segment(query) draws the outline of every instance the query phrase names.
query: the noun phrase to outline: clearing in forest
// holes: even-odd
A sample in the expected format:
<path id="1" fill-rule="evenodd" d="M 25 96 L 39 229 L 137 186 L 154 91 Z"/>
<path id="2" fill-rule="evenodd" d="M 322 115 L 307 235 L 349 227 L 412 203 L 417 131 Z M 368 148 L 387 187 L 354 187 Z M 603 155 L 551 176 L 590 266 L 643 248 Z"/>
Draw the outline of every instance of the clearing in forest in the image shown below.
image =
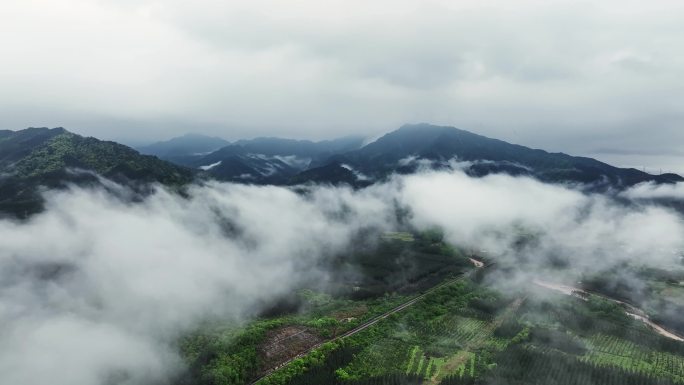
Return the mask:
<path id="1" fill-rule="evenodd" d="M 292 325 L 278 328 L 268 332 L 264 341 L 259 347 L 259 351 L 262 358 L 262 372 L 274 367 L 276 367 L 303 352 L 308 350 L 322 341 L 322 338 L 309 328 L 302 326 Z"/>

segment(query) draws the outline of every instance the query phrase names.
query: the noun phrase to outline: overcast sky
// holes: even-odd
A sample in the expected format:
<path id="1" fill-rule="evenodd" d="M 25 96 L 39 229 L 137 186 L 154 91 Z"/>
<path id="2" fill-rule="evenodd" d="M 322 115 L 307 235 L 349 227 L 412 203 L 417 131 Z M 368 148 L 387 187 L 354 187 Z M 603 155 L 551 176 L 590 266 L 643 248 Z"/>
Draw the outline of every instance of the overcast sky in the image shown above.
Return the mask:
<path id="1" fill-rule="evenodd" d="M 167 138 L 192 131 L 232 139 L 265 135 L 320 139 L 350 134 L 378 135 L 411 121 L 450 125 L 529 146 L 593 156 L 621 165 L 684 171 L 684 1 L 604 0 L 600 1 L 464 0 L 288 0 L 1 0 L 0 5 L 0 128 L 17 129 L 33 126 L 63 126 L 78 133 L 133 143 Z"/>

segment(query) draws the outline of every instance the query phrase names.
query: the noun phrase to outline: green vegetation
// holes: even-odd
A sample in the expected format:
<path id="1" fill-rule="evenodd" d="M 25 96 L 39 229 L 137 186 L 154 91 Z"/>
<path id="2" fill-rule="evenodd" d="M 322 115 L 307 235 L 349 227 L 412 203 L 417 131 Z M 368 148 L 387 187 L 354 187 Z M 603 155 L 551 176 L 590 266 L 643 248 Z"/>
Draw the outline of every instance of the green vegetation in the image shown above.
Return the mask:
<path id="1" fill-rule="evenodd" d="M 17 174 L 22 177 L 33 177 L 58 172 L 70 167 L 91 170 L 105 176 L 115 177 L 120 176 L 136 180 L 151 181 L 172 185 L 179 185 L 189 182 L 191 177 L 190 171 L 161 160 L 153 156 L 141 155 L 133 149 L 114 142 L 101 141 L 94 138 L 88 138 L 66 132 L 51 139 L 33 151 L 14 165 Z"/>
<path id="2" fill-rule="evenodd" d="M 153 156 L 141 155 L 133 149 L 117 143 L 79 136 L 62 129 L 33 128 L 6 134 L 0 142 L 0 214 L 7 213 L 23 218 L 42 209 L 42 198 L 39 192 L 40 187 L 61 188 L 69 184 L 88 185 L 98 185 L 100 181 L 95 173 L 131 187 L 137 192 L 149 191 L 147 183 L 160 183 L 173 188 L 178 188 L 190 182 L 194 177 L 192 171 L 161 160 Z"/>
<path id="3" fill-rule="evenodd" d="M 334 365 L 330 362 L 309 369 L 320 379 L 327 366 L 328 382 L 317 382 L 305 372 L 286 384 L 350 384 L 395 376 L 408 383 L 435 384 L 617 384 L 671 384 L 684 383 L 684 344 L 668 343 L 638 322 L 626 316 L 623 309 L 611 302 L 593 296 L 586 300 L 560 296 L 552 301 L 506 297 L 468 281 L 461 281 L 439 289 L 411 308 L 390 318 L 385 322 L 350 338 L 344 343 L 355 352 Z"/>
<path id="4" fill-rule="evenodd" d="M 585 289 L 633 304 L 637 304 L 645 310 L 653 320 L 673 331 L 684 335 L 684 320 L 681 316 L 684 312 L 684 269 L 675 265 L 670 269 L 662 269 L 632 266 L 624 266 L 620 271 L 603 271 L 583 277 L 583 285 Z M 634 286 L 634 278 L 646 284 Z"/>
<path id="5" fill-rule="evenodd" d="M 504 294 L 482 285 L 485 269 L 456 280 L 447 280 L 458 270 L 445 268 L 449 261 L 461 269 L 472 269 L 464 253 L 443 243 L 441 232 L 432 231 L 410 236 L 403 233 L 379 235 L 381 241 L 372 254 L 346 256 L 345 265 L 336 260 L 337 266 L 353 266 L 365 274 L 356 278 L 357 291 L 336 290 L 324 293 L 306 289 L 298 291 L 299 312 L 258 320 L 249 325 L 209 329 L 189 337 L 181 345 L 192 370 L 183 385 L 245 384 L 284 362 L 288 363 L 259 381 L 260 385 L 315 385 L 415 384 L 430 385 L 473 384 L 500 385 L 667 384 L 684 384 L 684 344 L 659 336 L 642 323 L 626 315 L 625 308 L 594 294 L 579 298 L 561 295 L 539 298 L 512 291 Z M 335 337 L 405 302 L 432 285 L 438 279 L 448 282 L 429 291 L 413 305 L 343 339 Z M 380 276 L 392 268 L 401 268 L 407 255 L 427 266 L 404 270 L 404 279 L 383 280 Z M 358 290 L 377 289 L 360 298 Z"/>
<path id="6" fill-rule="evenodd" d="M 432 292 L 424 299 L 405 311 L 390 317 L 385 321 L 344 340 L 357 351 L 345 364 L 335 368 L 334 372 L 341 376 L 336 380 L 348 383 L 398 376 L 405 379 L 420 379 L 420 383 L 427 381 L 437 383 L 443 378 L 457 374 L 463 377 L 475 378 L 483 369 L 483 357 L 489 356 L 488 351 L 497 351 L 505 348 L 507 342 L 493 335 L 494 330 L 499 322 L 497 317 L 470 306 L 468 304 L 497 300 L 492 292 L 478 287 L 466 280 L 461 280 L 442 287 Z M 300 383 L 301 379 L 293 379 L 293 383 Z M 516 307 L 517 303 L 509 303 L 510 307 Z M 509 316 L 505 311 L 503 317 Z"/>
<path id="7" fill-rule="evenodd" d="M 479 135 L 452 127 L 426 124 L 403 125 L 402 127 L 357 150 L 344 153 L 345 162 L 364 174 L 374 178 L 381 179 L 397 171 L 405 173 L 413 171 L 416 166 L 404 165 L 402 160 L 410 156 L 415 156 L 434 161 L 456 158 L 463 161 L 476 161 L 468 169 L 468 174 L 481 176 L 504 172 L 514 175 L 531 175 L 543 181 L 555 183 L 569 183 L 578 182 L 597 185 L 607 185 L 612 187 L 629 186 L 648 181 L 667 182 L 682 181 L 681 177 L 677 175 L 652 176 L 638 170 L 617 168 L 590 158 L 572 156 L 536 150 Z M 308 170 L 307 175 L 315 175 L 319 181 L 337 181 L 336 175 L 326 178 L 330 170 L 325 170 L 327 166 Z M 480 160 L 488 160 L 492 162 L 476 162 Z"/>
<path id="8" fill-rule="evenodd" d="M 293 360 L 287 366 L 264 379 L 263 384 L 285 384 L 323 364 L 329 355 L 341 349 L 353 349 L 356 355 L 343 367 L 334 368 L 337 374 L 349 381 L 363 381 L 371 377 L 381 381 L 394 381 L 394 375 L 405 371 L 406 350 L 429 334 L 423 326 L 435 321 L 435 317 L 446 317 L 450 312 L 449 308 L 463 308 L 472 297 L 462 295 L 472 287 L 463 282 L 447 285 L 433 292 L 426 298 L 413 306 L 422 310 L 402 312 L 401 316 L 394 315 L 361 332 L 343 340 L 335 340 L 335 337 L 413 298 L 421 289 L 473 267 L 456 248 L 444 246 L 440 233 L 412 234 L 414 241 L 409 243 L 399 239 L 384 239 L 376 248 L 377 253 L 371 261 L 356 255 L 342 257 L 334 262 L 367 272 L 362 276 L 352 276 L 348 287 L 356 286 L 357 290 L 335 289 L 331 292 L 319 292 L 309 289 L 298 290 L 293 312 L 280 313 L 256 321 L 248 325 L 223 325 L 207 326 L 180 342 L 181 350 L 191 370 L 187 377 L 182 380 L 183 384 L 242 384 L 300 353 L 315 348 L 311 353 Z M 389 280 L 377 280 L 373 277 L 386 265 L 401 264 L 407 257 L 414 257 L 420 261 L 428 261 L 426 268 L 420 269 L 414 266 Z M 373 286 L 378 295 L 358 297 L 358 292 L 367 288 Z M 397 327 L 404 323 L 411 324 L 412 333 L 402 336 Z M 363 357 L 367 357 L 376 364 L 372 367 L 363 365 Z M 398 338 L 384 338 L 389 334 L 397 334 Z M 417 377 L 413 375 L 404 375 L 403 379 Z M 475 309 L 468 314 L 480 314 Z M 429 365 L 427 357 L 424 364 Z"/>
<path id="9" fill-rule="evenodd" d="M 413 234 L 406 232 L 388 232 L 384 234 L 383 233 L 383 238 L 387 240 L 398 240 L 406 242 L 414 242 L 415 240 Z"/>
<path id="10" fill-rule="evenodd" d="M 207 329 L 198 334 L 189 336 L 181 342 L 181 349 L 189 364 L 188 378 L 182 382 L 198 384 L 236 384 L 243 383 L 256 374 L 258 368 L 257 355 L 257 345 L 263 338 L 267 330 L 282 325 L 287 321 L 281 319 L 256 322 L 241 331 L 230 328 Z"/>
<path id="11" fill-rule="evenodd" d="M 636 373 L 647 375 L 655 375 L 659 377 L 669 378 L 676 382 L 684 382 L 684 356 L 650 349 L 646 347 L 618 337 L 598 334 L 591 337 L 588 341 L 591 347 L 590 353 L 583 357 L 581 361 L 592 363 L 598 366 L 618 367 Z"/>
<path id="12" fill-rule="evenodd" d="M 620 368 L 614 367 L 602 367 L 583 362 L 575 358 L 553 350 L 547 350 L 515 345 L 495 357 L 496 365 L 476 384 L 506 384 L 545 385 L 549 384 L 586 385 L 600 384 L 605 385 L 646 385 L 675 384 L 671 380 L 650 375 L 644 375 Z M 445 382 L 445 384 L 451 384 L 459 382 Z"/>

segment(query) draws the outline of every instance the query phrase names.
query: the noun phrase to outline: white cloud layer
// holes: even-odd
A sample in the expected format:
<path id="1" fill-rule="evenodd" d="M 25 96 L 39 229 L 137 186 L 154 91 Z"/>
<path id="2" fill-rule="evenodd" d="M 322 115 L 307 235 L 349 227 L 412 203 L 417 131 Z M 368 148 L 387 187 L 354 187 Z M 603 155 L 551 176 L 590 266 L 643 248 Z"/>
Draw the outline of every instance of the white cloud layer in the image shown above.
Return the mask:
<path id="1" fill-rule="evenodd" d="M 103 191 L 76 189 L 48 194 L 48 210 L 24 223 L 0 220 L 0 372 L 5 383 L 28 385 L 58 385 L 151 384 L 168 379 L 182 369 L 172 341 L 208 317 L 238 320 L 256 313 L 260 302 L 286 293 L 304 279 L 325 280 L 329 274 L 316 267 L 321 258 L 345 251 L 354 234 L 372 228 L 386 231 L 394 227 L 395 205 L 411 210 L 410 222 L 418 228 L 442 226 L 449 241 L 456 245 L 485 250 L 498 259 L 526 257 L 524 270 L 531 275 L 549 272 L 548 259 L 563 258 L 574 273 L 613 266 L 623 261 L 669 267 L 677 258 L 671 253 L 684 247 L 684 223 L 679 215 L 661 208 L 618 205 L 607 198 L 589 195 L 529 179 L 498 175 L 475 179 L 457 170 L 452 172 L 429 172 L 401 177 L 360 191 L 330 187 L 311 187 L 307 194 L 298 194 L 286 188 L 217 184 L 191 188 L 186 199 L 160 189 L 142 202 L 127 203 Z M 515 246 L 521 234 L 533 234 L 535 242 L 521 250 Z"/>
<path id="2" fill-rule="evenodd" d="M 0 222 L 0 298 L 0 369 L 4 382 L 14 384 L 94 385 L 107 383 L 108 376 L 130 376 L 130 384 L 148 384 L 162 380 L 180 368 L 169 345 L 177 335 L 210 315 L 239 320 L 258 310 L 255 304 L 286 292 L 303 279 L 325 277 L 325 273 L 316 269 L 316 263 L 323 256 L 340 251 L 348 244 L 350 236 L 364 226 L 383 228 L 389 224 L 385 203 L 373 197 L 353 195 L 348 191 L 321 189 L 305 198 L 283 188 L 230 185 L 213 185 L 191 190 L 191 199 L 185 200 L 161 190 L 141 204 L 126 204 L 102 192 L 76 189 L 72 191 L 51 194 L 48 211 L 24 224 L 7 221 Z"/>
<path id="3" fill-rule="evenodd" d="M 601 195 L 588 195 L 559 186 L 544 184 L 528 178 L 517 178 L 504 175 L 493 175 L 482 178 L 472 178 L 460 172 L 449 173 L 430 172 L 407 177 L 400 195 L 402 200 L 414 213 L 413 221 L 419 228 L 436 225 L 442 227 L 451 243 L 485 250 L 498 258 L 528 259 L 530 272 L 537 273 L 553 268 L 544 264 L 551 259 L 566 261 L 571 272 L 563 272 L 571 275 L 608 268 L 620 261 L 649 264 L 655 266 L 671 266 L 678 261 L 679 252 L 684 251 L 684 222 L 678 213 L 658 206 L 626 206 Z M 522 250 L 514 247 L 521 236 L 534 241 Z"/>
<path id="4" fill-rule="evenodd" d="M 626 197 L 634 199 L 669 199 L 684 200 L 684 183 L 664 184 L 659 185 L 651 183 L 643 183 L 638 185 L 637 185 L 622 193 Z"/>

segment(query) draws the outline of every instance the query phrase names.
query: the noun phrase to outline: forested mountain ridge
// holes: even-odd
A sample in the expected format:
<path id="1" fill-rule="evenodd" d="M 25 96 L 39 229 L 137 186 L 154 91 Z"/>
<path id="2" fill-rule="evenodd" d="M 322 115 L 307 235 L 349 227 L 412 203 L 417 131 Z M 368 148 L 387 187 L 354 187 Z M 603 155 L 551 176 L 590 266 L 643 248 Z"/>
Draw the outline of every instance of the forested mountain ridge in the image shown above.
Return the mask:
<path id="1" fill-rule="evenodd" d="M 624 189 L 643 182 L 670 183 L 684 181 L 681 176 L 674 174 L 651 175 L 636 169 L 615 167 L 591 158 L 549 152 L 490 138 L 450 126 L 439 126 L 422 123 L 405 125 L 365 145 L 360 137 L 350 137 L 318 142 L 268 137 L 236 141 L 207 154 L 188 153 L 177 154 L 167 159 L 180 165 L 203 170 L 210 176 L 218 180 L 260 184 L 341 183 L 361 187 L 383 180 L 393 173 L 413 173 L 421 167 L 441 168 L 450 167 L 450 162 L 457 160 L 466 173 L 472 176 L 483 176 L 494 173 L 529 176 L 545 182 L 583 184 L 597 190 Z M 193 136 L 185 136 L 161 143 L 182 143 Z"/>
<path id="2" fill-rule="evenodd" d="M 144 146 L 136 147 L 140 153 L 148 155 L 154 155 L 162 159 L 183 165 L 189 160 L 212 152 L 231 143 L 221 138 L 207 136 L 199 134 L 187 134 L 182 136 L 173 138 L 168 140 L 154 143 Z"/>
<path id="3" fill-rule="evenodd" d="M 168 153 L 156 153 L 159 157 L 180 165 L 202 170 L 211 177 L 219 180 L 263 184 L 288 184 L 290 178 L 307 169 L 321 165 L 325 165 L 328 159 L 334 155 L 360 148 L 364 138 L 352 136 L 316 142 L 307 140 L 299 140 L 269 137 L 263 137 L 246 140 L 239 140 L 232 143 L 228 143 L 208 153 L 201 153 L 189 151 L 188 139 L 194 137 L 186 135 L 166 142 L 161 142 L 155 145 L 141 148 L 143 152 L 154 146 L 159 146 L 171 143 L 176 143 L 176 149 L 181 148 L 180 144 L 184 143 L 185 152 L 181 153 L 176 151 L 171 157 Z"/>
<path id="4" fill-rule="evenodd" d="M 573 156 L 562 153 L 551 153 L 490 138 L 452 127 L 423 124 L 409 124 L 402 127 L 357 150 L 338 155 L 330 159 L 330 163 L 350 166 L 364 175 L 376 179 L 381 179 L 394 172 L 405 173 L 414 172 L 420 163 L 416 160 L 428 160 L 434 168 L 443 166 L 452 159 L 467 162 L 464 166 L 465 171 L 474 176 L 480 176 L 500 172 L 516 175 L 527 175 L 545 182 L 563 182 L 592 184 L 605 187 L 622 188 L 645 182 L 670 183 L 684 181 L 681 176 L 674 174 L 653 175 L 634 169 L 618 168 L 591 158 Z"/>
<path id="5" fill-rule="evenodd" d="M 273 138 L 261 138 L 237 141 L 207 154 L 192 154 L 187 152 L 223 144 L 223 139 L 191 135 L 164 142 L 156 147 L 159 151 L 166 151 L 173 163 L 150 155 L 141 155 L 138 151 L 121 144 L 78 135 L 61 128 L 32 128 L 16 131 L 0 130 L 0 212 L 29 213 L 40 209 L 37 186 L 60 187 L 68 183 L 91 183 L 97 179 L 94 175 L 76 174 L 72 170 L 86 170 L 125 184 L 143 184 L 154 182 L 172 186 L 184 185 L 194 179 L 195 173 L 213 179 L 242 183 L 288 185 L 307 183 L 345 184 L 361 187 L 383 180 L 395 173 L 414 173 L 421 167 L 442 168 L 451 166 L 455 159 L 466 173 L 473 176 L 482 176 L 494 173 L 529 176 L 545 182 L 579 184 L 598 190 L 623 189 L 645 182 L 672 183 L 684 181 L 681 176 L 674 174 L 653 175 L 634 169 L 618 168 L 594 159 L 544 151 L 489 138 L 452 127 L 415 124 L 403 126 L 364 146 L 360 137 L 350 137 L 318 142 Z"/>
<path id="6" fill-rule="evenodd" d="M 0 211 L 23 215 L 40 210 L 41 200 L 38 190 L 41 185 L 51 188 L 62 187 L 69 183 L 97 183 L 97 177 L 86 172 L 92 172 L 113 180 L 130 185 L 154 182 L 172 186 L 180 186 L 193 180 L 193 171 L 147 155 L 142 155 L 131 148 L 115 142 L 103 141 L 90 137 L 84 137 L 70 132 L 62 128 L 30 128 L 19 131 L 4 131 L 0 136 Z"/>

